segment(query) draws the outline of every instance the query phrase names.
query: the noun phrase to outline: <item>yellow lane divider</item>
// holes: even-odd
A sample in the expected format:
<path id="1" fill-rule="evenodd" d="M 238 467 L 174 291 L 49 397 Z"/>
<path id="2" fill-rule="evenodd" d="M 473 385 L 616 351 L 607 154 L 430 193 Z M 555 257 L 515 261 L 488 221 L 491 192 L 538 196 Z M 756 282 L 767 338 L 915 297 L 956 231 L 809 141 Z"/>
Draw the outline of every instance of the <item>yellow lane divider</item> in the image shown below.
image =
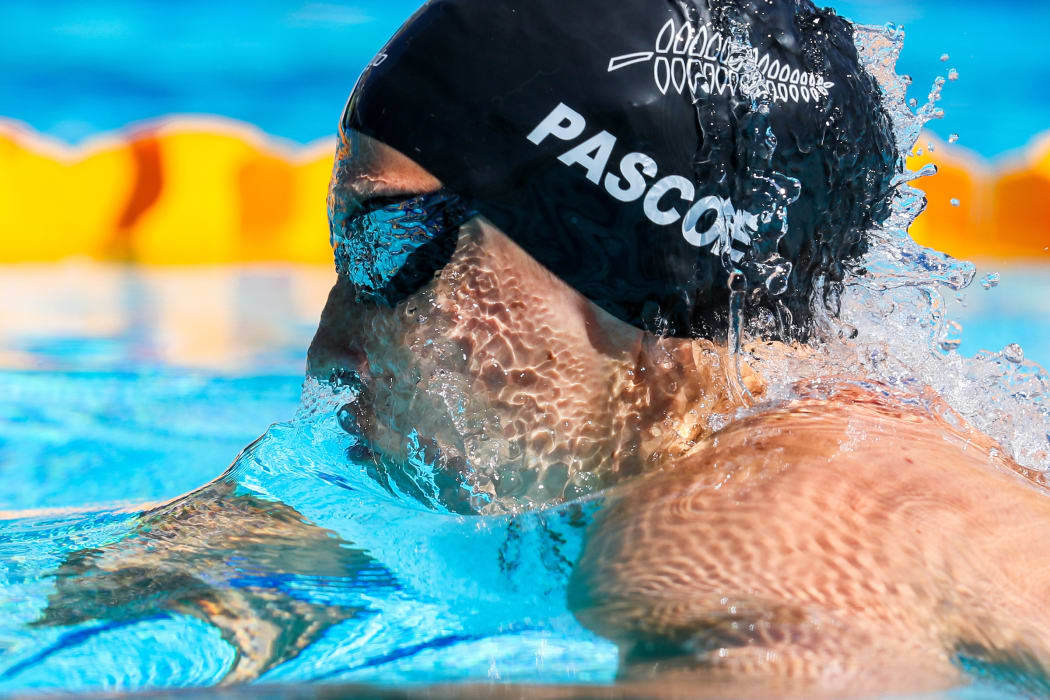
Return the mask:
<path id="1" fill-rule="evenodd" d="M 284 144 L 247 125 L 218 119 L 176 118 L 100 138 L 76 149 L 49 140 L 14 122 L 0 122 L 0 262 L 51 261 L 72 257 L 164 264 L 188 264 L 275 261 L 326 263 L 332 258 L 328 243 L 325 198 L 334 149 L 334 138 L 303 147 Z M 993 165 L 930 136 L 936 150 L 908 160 L 913 169 L 934 161 L 941 172 L 916 184 L 928 194 L 929 207 L 912 228 L 914 238 L 958 257 L 1050 258 L 1050 136 L 1032 146 L 1024 155 Z"/>

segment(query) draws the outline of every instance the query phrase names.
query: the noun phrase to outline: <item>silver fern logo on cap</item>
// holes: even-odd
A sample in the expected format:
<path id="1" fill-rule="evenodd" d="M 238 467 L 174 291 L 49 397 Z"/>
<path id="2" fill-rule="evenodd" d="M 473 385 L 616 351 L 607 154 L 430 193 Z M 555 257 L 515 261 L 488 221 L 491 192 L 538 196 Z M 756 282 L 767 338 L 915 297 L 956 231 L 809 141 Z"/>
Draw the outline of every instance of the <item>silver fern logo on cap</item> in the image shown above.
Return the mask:
<path id="1" fill-rule="evenodd" d="M 688 88 L 697 97 L 739 91 L 741 80 L 741 61 L 733 41 L 706 24 L 698 28 L 688 21 L 678 28 L 673 18 L 667 21 L 658 34 L 653 50 L 620 55 L 610 59 L 608 73 L 641 63 L 652 63 L 654 79 L 658 89 L 664 94 L 673 89 L 680 95 Z M 749 64 L 755 66 L 765 84 L 765 89 L 774 101 L 789 102 L 816 102 L 829 95 L 829 89 L 835 85 L 817 73 L 801 71 L 766 54 L 759 55 L 757 48 L 748 48 L 752 55 Z"/>

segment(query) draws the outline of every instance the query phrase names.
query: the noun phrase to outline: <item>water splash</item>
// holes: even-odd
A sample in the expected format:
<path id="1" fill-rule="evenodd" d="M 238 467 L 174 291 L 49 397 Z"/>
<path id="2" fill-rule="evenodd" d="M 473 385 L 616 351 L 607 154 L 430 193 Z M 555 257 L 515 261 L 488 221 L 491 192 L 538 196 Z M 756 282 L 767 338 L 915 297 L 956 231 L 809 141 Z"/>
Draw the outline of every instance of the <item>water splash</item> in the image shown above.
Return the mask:
<path id="1" fill-rule="evenodd" d="M 848 277 L 840 302 L 841 313 L 837 317 L 814 303 L 820 333 L 813 341 L 823 350 L 813 366 L 782 368 L 772 373 L 783 378 L 832 373 L 856 374 L 858 369 L 896 388 L 915 392 L 929 386 L 966 420 L 1001 443 L 1008 453 L 1022 465 L 1046 474 L 1050 470 L 1050 376 L 1042 367 L 1025 359 L 1020 346 L 1010 345 L 998 352 L 982 352 L 971 358 L 958 354 L 963 328 L 949 318 L 943 294 L 961 295 L 976 278 L 975 266 L 914 242 L 907 230 L 926 207 L 925 194 L 911 183 L 937 171 L 931 164 L 917 171 L 908 170 L 904 156 L 915 148 L 922 129 L 929 121 L 944 116 L 937 106 L 946 79 L 937 77 L 924 105 L 906 96 L 911 79 L 894 71 L 905 36 L 901 27 L 891 24 L 884 26 L 857 26 L 856 41 L 863 65 L 877 79 L 884 92 L 884 104 L 892 120 L 900 154 L 891 217 L 870 233 L 872 245 L 861 265 Z M 981 285 L 987 290 L 998 284 L 998 274 L 984 278 Z M 955 133 L 948 142 L 957 142 Z"/>
<path id="2" fill-rule="evenodd" d="M 788 291 L 794 265 L 779 253 L 780 243 L 788 233 L 788 209 L 801 195 L 801 181 L 774 170 L 772 163 L 778 143 L 769 121 L 770 111 L 775 98 L 773 87 L 759 68 L 759 51 L 751 43 L 749 22 L 728 10 L 722 19 L 727 27 L 727 66 L 739 76 L 740 93 L 748 104 L 748 113 L 740 121 L 737 142 L 744 144 L 745 153 L 743 173 L 738 189 L 746 193 L 746 214 L 751 221 L 749 254 L 741 260 L 733 259 L 729 245 L 722 246 L 722 263 L 728 274 L 729 295 L 725 369 L 727 385 L 738 402 L 749 406 L 754 400 L 742 379 L 742 355 L 748 309 L 762 298 L 772 302 L 767 305 L 777 309 L 776 300 Z M 710 106 L 691 84 L 699 124 L 719 123 L 717 119 L 705 118 L 704 109 Z"/>

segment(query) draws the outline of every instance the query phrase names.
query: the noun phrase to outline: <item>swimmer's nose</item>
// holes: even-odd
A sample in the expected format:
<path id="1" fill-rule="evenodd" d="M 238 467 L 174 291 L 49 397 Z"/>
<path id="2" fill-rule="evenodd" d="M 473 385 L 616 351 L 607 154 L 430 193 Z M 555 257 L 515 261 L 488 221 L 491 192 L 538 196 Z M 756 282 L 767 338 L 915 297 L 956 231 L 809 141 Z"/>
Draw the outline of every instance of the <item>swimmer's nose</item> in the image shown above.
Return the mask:
<path id="1" fill-rule="evenodd" d="M 366 359 L 363 353 L 352 348 L 346 343 L 332 337 L 332 333 L 327 333 L 322 325 L 311 344 L 307 359 L 307 373 L 320 380 L 325 381 L 340 373 L 348 371 L 360 373 L 366 367 Z"/>
<path id="2" fill-rule="evenodd" d="M 342 372 L 355 370 L 355 365 L 349 355 L 343 355 L 324 352 L 315 352 L 312 346 L 307 359 L 307 373 L 319 380 L 326 381 Z"/>
<path id="3" fill-rule="evenodd" d="M 330 293 L 321 317 L 318 329 L 310 345 L 307 360 L 307 373 L 322 381 L 328 380 L 334 373 L 345 370 L 362 373 L 366 366 L 367 358 L 359 343 L 360 337 L 356 331 L 356 324 L 352 323 L 355 313 L 355 308 L 351 302 L 352 297 L 349 283 L 341 277 Z"/>

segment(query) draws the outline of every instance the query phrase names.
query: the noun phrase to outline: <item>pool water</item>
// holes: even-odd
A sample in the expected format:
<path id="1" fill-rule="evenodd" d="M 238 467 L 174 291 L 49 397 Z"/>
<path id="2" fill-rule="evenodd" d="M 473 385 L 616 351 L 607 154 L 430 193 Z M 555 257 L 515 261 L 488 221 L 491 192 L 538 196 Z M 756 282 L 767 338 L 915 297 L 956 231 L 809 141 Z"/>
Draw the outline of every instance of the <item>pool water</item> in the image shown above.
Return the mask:
<path id="1" fill-rule="evenodd" d="M 312 394 L 299 406 L 306 349 L 333 275 L 330 270 L 306 267 L 139 268 L 78 263 L 0 269 L 0 294 L 21 301 L 0 311 L 0 692 L 198 687 L 259 676 L 262 682 L 370 682 L 388 684 L 470 681 L 603 683 L 615 679 L 616 647 L 580 627 L 565 606 L 564 587 L 596 500 L 517 517 L 465 518 L 423 509 L 382 489 L 348 454 L 354 442 L 337 424 L 333 399 Z M 1030 360 L 1050 362 L 1050 336 L 1044 320 L 1050 305 L 1050 271 L 1039 268 L 1001 269 L 1002 284 L 986 291 L 977 285 L 951 312 L 964 326 L 964 352 L 1021 341 Z M 217 478 L 234 461 L 225 478 L 185 499 L 142 513 L 144 504 L 166 502 Z"/>
<path id="2" fill-rule="evenodd" d="M 144 268 L 76 263 L 10 266 L 0 272 L 0 297 L 21 301 L 0 308 L 0 511 L 143 502 L 174 497 L 211 480 L 273 422 L 292 417 L 298 404 L 307 348 L 334 274 L 327 269 L 310 267 Z"/>
<path id="3" fill-rule="evenodd" d="M 467 519 L 434 513 L 394 498 L 345 457 L 350 441 L 330 409 L 267 427 L 297 415 L 306 349 L 333 274 L 325 268 L 131 269 L 80 264 L 10 268 L 0 285 L 28 302 L 5 310 L 0 388 L 0 655 L 0 692 L 54 689 L 78 691 L 214 685 L 239 668 L 248 678 L 263 668 L 262 681 L 367 681 L 391 683 L 455 680 L 610 681 L 617 665 L 614 647 L 578 627 L 560 595 L 587 520 L 585 505 L 515 519 Z M 241 455 L 227 479 L 176 506 L 142 517 L 142 504 L 169 500 L 217 478 L 245 446 L 267 433 Z M 301 641 L 265 640 L 273 629 L 286 630 Z M 245 637 L 266 648 L 261 652 L 238 645 Z M 166 555 L 153 554 L 163 538 Z"/>

